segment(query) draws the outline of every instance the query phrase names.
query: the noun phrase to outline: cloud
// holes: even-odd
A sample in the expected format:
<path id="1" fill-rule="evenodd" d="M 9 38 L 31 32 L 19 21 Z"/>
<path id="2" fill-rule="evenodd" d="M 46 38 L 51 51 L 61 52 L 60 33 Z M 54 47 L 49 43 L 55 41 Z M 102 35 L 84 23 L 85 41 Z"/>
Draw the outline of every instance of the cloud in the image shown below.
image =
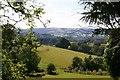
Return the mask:
<path id="1" fill-rule="evenodd" d="M 50 19 L 51 21 L 51 22 L 48 27 L 66 27 L 64 28 L 73 27 L 78 27 L 79 21 L 79 20 L 81 16 L 80 13 L 78 16 L 77 12 L 80 7 L 77 3 L 79 0 L 50 0 L 52 1 L 43 0 L 43 2 L 46 6 L 44 8 L 46 12 L 45 16 L 44 14 L 43 17 L 44 21 L 46 19 Z"/>
<path id="2" fill-rule="evenodd" d="M 48 26 L 48 28 L 54 27 L 57 28 L 79 28 L 81 26 L 85 26 L 89 26 L 89 24 L 86 24 L 81 21 L 78 20 L 82 17 L 82 15 L 77 13 L 78 11 L 81 12 L 83 11 L 82 7 L 77 3 L 79 0 L 42 0 L 40 1 L 46 5 L 43 7 L 46 13 L 46 15 L 45 13 L 42 17 L 42 20 L 45 21 L 48 19 L 52 21 L 51 22 Z M 36 20 L 35 19 L 37 27 L 39 27 L 43 28 L 43 25 L 38 22 L 40 21 Z M 24 25 L 24 23 L 21 24 L 23 24 L 22 28 L 26 28 Z M 81 25 L 79 26 L 77 25 Z"/>

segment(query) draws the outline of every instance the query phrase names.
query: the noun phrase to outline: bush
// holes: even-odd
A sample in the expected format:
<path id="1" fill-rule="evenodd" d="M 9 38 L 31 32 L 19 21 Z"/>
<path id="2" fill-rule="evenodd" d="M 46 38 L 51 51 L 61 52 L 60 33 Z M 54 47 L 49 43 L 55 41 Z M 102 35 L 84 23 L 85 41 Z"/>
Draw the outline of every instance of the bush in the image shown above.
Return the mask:
<path id="1" fill-rule="evenodd" d="M 99 68 L 98 73 L 99 75 L 103 75 L 102 72 L 101 68 L 100 70 Z"/>
<path id="2" fill-rule="evenodd" d="M 47 73 L 50 74 L 55 74 L 55 72 L 54 72 L 56 69 L 54 64 L 51 63 L 47 65 Z"/>
<path id="3" fill-rule="evenodd" d="M 92 73 L 94 75 L 96 75 L 97 71 L 96 73 L 96 70 L 93 70 Z"/>
<path id="4" fill-rule="evenodd" d="M 74 57 L 72 63 L 72 65 L 73 69 L 77 71 L 81 66 L 82 68 L 82 59 L 78 57 Z"/>
<path id="5" fill-rule="evenodd" d="M 91 74 L 93 72 L 89 71 L 84 72 L 87 74 Z"/>
<path id="6" fill-rule="evenodd" d="M 109 75 L 107 71 L 102 71 L 102 74 L 105 75 Z"/>

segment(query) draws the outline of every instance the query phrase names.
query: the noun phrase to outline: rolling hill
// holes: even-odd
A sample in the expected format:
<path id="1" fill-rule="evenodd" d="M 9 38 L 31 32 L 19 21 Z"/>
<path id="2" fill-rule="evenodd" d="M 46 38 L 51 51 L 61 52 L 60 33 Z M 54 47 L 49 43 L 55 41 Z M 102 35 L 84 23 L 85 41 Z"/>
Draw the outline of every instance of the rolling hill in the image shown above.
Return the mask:
<path id="1" fill-rule="evenodd" d="M 38 48 L 39 56 L 41 57 L 41 61 L 39 66 L 43 69 L 46 69 L 47 65 L 47 64 L 52 63 L 56 65 L 57 71 L 56 69 L 57 73 L 60 73 L 57 75 L 51 75 L 47 74 L 41 78 L 42 77 L 35 77 L 37 78 L 32 77 L 27 79 L 28 80 L 38 80 L 48 78 L 50 79 L 51 77 L 51 79 L 56 78 L 67 78 L 65 79 L 70 78 L 76 78 L 80 79 L 79 78 L 83 79 L 84 78 L 86 80 L 93 79 L 97 80 L 96 79 L 104 80 L 108 79 L 109 80 L 110 78 L 110 76 L 98 75 L 92 75 L 84 74 L 72 73 L 64 72 L 64 70 L 60 68 L 62 68 L 67 67 L 71 64 L 72 60 L 73 57 L 77 56 L 83 59 L 84 59 L 84 58 L 89 56 L 88 54 L 80 53 L 82 52 L 77 52 L 69 50 L 58 48 L 51 46 L 42 46 Z M 93 55 L 92 55 L 92 57 L 98 57 Z"/>
<path id="2" fill-rule="evenodd" d="M 43 39 L 44 41 L 44 45 L 54 45 L 58 42 L 60 42 L 58 41 L 62 38 L 60 37 L 63 37 L 69 40 L 69 41 L 76 42 L 82 42 L 90 40 L 91 41 L 96 41 L 97 40 L 102 41 L 106 38 L 108 37 L 105 35 L 101 35 L 93 36 L 93 31 L 96 29 L 90 28 L 33 28 L 32 31 L 38 39 L 39 40 Z M 26 34 L 27 33 L 27 29 L 23 29 L 22 34 Z"/>
<path id="3" fill-rule="evenodd" d="M 52 63 L 56 65 L 56 67 L 63 68 L 68 67 L 72 62 L 73 57 L 77 57 L 76 56 L 80 58 L 85 59 L 83 58 L 90 56 L 87 54 L 85 54 L 81 52 L 77 52 L 69 50 L 58 48 L 51 46 L 42 46 L 38 48 L 39 54 L 41 58 L 41 62 L 40 65 L 42 68 L 46 68 L 46 65 L 50 63 Z M 96 56 L 92 55 L 94 56 L 92 57 L 98 57 Z"/>

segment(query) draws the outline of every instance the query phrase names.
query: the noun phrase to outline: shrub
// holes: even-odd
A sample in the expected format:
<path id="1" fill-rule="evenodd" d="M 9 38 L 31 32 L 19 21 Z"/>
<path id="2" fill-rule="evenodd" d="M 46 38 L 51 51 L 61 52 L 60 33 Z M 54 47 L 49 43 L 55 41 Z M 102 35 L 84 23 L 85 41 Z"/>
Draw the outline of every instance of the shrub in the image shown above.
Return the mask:
<path id="1" fill-rule="evenodd" d="M 56 69 L 54 64 L 51 63 L 47 65 L 47 73 L 50 74 L 54 74 L 54 72 Z"/>
<path id="2" fill-rule="evenodd" d="M 92 73 L 94 75 L 96 75 L 97 71 L 96 73 L 96 70 L 93 70 Z"/>
<path id="3" fill-rule="evenodd" d="M 107 71 L 102 71 L 102 74 L 105 75 L 109 75 Z"/>
<path id="4" fill-rule="evenodd" d="M 87 74 L 91 74 L 93 72 L 89 71 L 84 72 Z"/>
<path id="5" fill-rule="evenodd" d="M 100 70 L 99 68 L 98 73 L 99 75 L 103 75 L 102 72 L 101 68 Z"/>
<path id="6" fill-rule="evenodd" d="M 80 68 L 78 67 L 82 67 L 82 59 L 78 57 L 74 57 L 72 62 L 72 66 L 75 71 L 76 71 Z"/>

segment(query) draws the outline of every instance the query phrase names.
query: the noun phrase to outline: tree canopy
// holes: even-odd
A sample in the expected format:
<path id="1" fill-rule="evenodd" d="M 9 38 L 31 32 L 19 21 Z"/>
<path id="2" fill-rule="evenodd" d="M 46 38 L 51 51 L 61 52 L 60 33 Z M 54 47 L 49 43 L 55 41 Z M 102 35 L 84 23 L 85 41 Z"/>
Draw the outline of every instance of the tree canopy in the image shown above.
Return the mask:
<path id="1" fill-rule="evenodd" d="M 100 29 L 96 29 L 95 33 L 99 34 L 101 33 L 105 33 L 109 34 L 109 37 L 105 51 L 105 58 L 104 56 L 105 60 L 105 61 L 108 67 L 108 70 L 111 76 L 112 77 L 116 80 L 120 77 L 120 70 L 119 72 L 120 65 L 119 67 L 120 62 L 119 53 L 120 49 L 119 46 L 120 48 L 119 42 L 120 44 L 120 38 L 119 40 L 120 34 L 119 35 L 120 31 L 120 7 L 119 9 L 120 5 L 120 1 L 118 2 L 83 2 L 84 5 L 84 9 L 87 11 L 82 13 L 84 16 L 80 19 L 86 22 L 89 22 L 89 24 L 97 24 L 99 28 Z M 104 25 L 105 29 L 102 27 L 99 25 Z"/>
<path id="2" fill-rule="evenodd" d="M 105 58 L 106 63 L 108 66 L 108 71 L 109 71 L 111 76 L 114 78 L 119 78 L 120 76 L 120 68 L 119 70 L 120 66 L 119 63 L 120 65 L 120 29 L 116 29 L 118 30 L 113 31 L 110 36 L 108 40 L 107 46 L 106 47 L 104 56 Z"/>
<path id="3" fill-rule="evenodd" d="M 61 38 L 60 42 L 56 44 L 56 47 L 58 47 L 67 49 L 69 45 L 70 46 L 71 45 L 69 41 L 70 40 L 64 39 L 66 38 Z"/>
<path id="4" fill-rule="evenodd" d="M 0 9 L 1 14 L 0 15 L 1 20 L 0 23 L 3 24 L 10 23 L 14 25 L 15 25 L 20 22 L 24 21 L 25 22 L 26 20 L 26 24 L 31 27 L 37 26 L 34 24 L 36 24 L 35 20 L 37 20 L 41 23 L 42 23 L 45 28 L 48 23 L 49 22 L 43 22 L 41 19 L 43 14 L 45 14 L 43 7 L 44 6 L 41 2 L 37 1 L 31 1 L 33 0 L 26 1 L 28 0 L 24 1 L 26 0 L 17 1 L 19 0 L 10 1 L 12 0 L 3 0 L 0 4 L 1 8 Z"/>
<path id="5" fill-rule="evenodd" d="M 23 77 L 27 75 L 33 71 L 37 68 L 40 61 L 40 59 L 38 55 L 37 54 L 37 47 L 39 47 L 40 46 L 38 42 L 36 42 L 36 40 L 35 36 L 32 32 L 32 29 L 35 25 L 35 19 L 39 20 L 43 25 L 45 28 L 47 23 L 42 22 L 41 18 L 44 13 L 43 5 L 41 5 L 41 3 L 30 0 L 28 1 L 19 1 L 18 3 L 18 0 L 10 1 L 12 0 L 2 0 L 4 1 L 0 2 L 0 22 L 0 27 L 2 27 L 2 62 L 2 78 L 3 80 L 7 80 L 18 79 L 18 78 Z M 25 35 L 21 34 L 21 29 L 17 28 L 16 29 L 16 24 L 22 21 L 26 21 L 26 25 L 27 25 L 31 28 L 27 31 L 29 32 Z M 20 28 L 23 25 L 19 25 Z"/>
<path id="6" fill-rule="evenodd" d="M 85 15 L 80 19 L 86 22 L 89 22 L 89 24 L 96 24 L 100 25 L 101 24 L 108 28 L 110 28 L 114 29 L 120 27 L 120 7 L 119 9 L 120 5 L 120 2 L 82 2 L 84 3 L 81 3 L 85 5 L 84 9 L 88 11 L 86 11 L 81 14 Z"/>

